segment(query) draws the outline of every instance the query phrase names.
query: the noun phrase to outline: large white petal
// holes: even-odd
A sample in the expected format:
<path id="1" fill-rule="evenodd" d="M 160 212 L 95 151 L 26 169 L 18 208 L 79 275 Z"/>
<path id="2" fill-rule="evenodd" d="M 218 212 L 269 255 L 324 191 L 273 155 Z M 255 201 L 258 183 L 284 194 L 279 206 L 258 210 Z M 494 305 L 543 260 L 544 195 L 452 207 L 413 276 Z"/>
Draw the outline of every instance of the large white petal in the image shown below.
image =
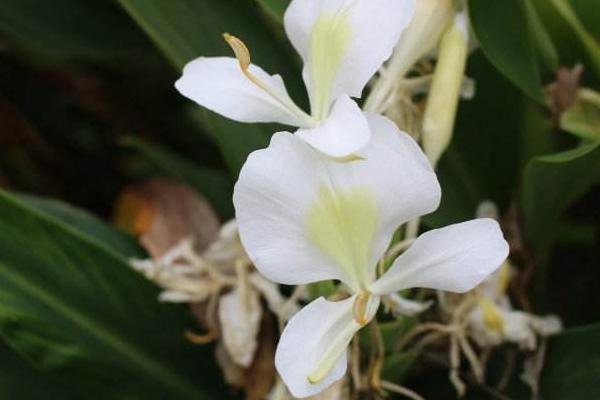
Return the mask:
<path id="1" fill-rule="evenodd" d="M 308 88 L 313 108 L 326 107 L 343 92 L 354 97 L 360 97 L 363 89 L 368 81 L 389 57 L 401 34 L 412 18 L 415 0 L 293 0 L 285 13 L 284 22 L 288 37 L 305 62 L 303 75 Z M 327 83 L 330 89 L 322 89 Z"/>
<path id="2" fill-rule="evenodd" d="M 393 122 L 375 114 L 366 114 L 373 139 L 359 152 L 362 159 L 349 162 L 339 162 L 318 153 L 301 139 L 288 133 L 275 133 L 268 148 L 252 153 L 243 168 L 234 192 L 234 201 L 241 239 L 248 254 L 260 271 L 274 281 L 286 284 L 299 284 L 328 279 L 341 279 L 354 289 L 361 289 L 361 284 L 373 280 L 375 264 L 386 249 L 395 230 L 399 225 L 417 216 L 433 211 L 439 205 L 440 189 L 436 177 L 422 151 L 410 136 L 399 131 Z"/>
<path id="3" fill-rule="evenodd" d="M 345 300 L 336 302 L 329 302 L 322 298 L 317 299 L 298 312 L 288 323 L 283 332 L 276 351 L 275 362 L 276 367 L 284 382 L 292 394 L 298 398 L 304 398 L 315 394 L 323 390 L 344 376 L 347 368 L 347 353 L 346 348 L 353 336 L 361 327 L 355 320 L 352 312 L 355 296 Z M 310 383 L 309 379 L 327 352 L 330 356 L 335 353 L 331 370 L 323 379 L 316 383 Z"/>
<path id="4" fill-rule="evenodd" d="M 390 293 L 404 289 L 418 287 L 435 289 L 454 292 L 466 292 L 480 283 L 500 266 L 508 255 L 509 248 L 497 222 L 491 219 L 481 218 L 430 231 L 420 236 L 408 250 L 395 260 L 391 268 L 376 282 L 372 285 L 371 290 L 376 294 Z"/>
<path id="5" fill-rule="evenodd" d="M 346 157 L 356 152 L 368 142 L 371 136 L 369 127 L 366 118 L 356 103 L 345 94 L 337 100 L 334 105 L 331 113 L 326 120 L 321 123 L 318 127 L 311 129 L 300 129 L 295 133 L 316 149 L 325 154 L 332 157 Z"/>
<path id="6" fill-rule="evenodd" d="M 184 68 L 182 76 L 174 85 L 180 93 L 202 106 L 233 120 L 252 123 L 261 122 L 276 122 L 299 127 L 299 121 L 295 114 L 250 80 L 243 73 L 237 60 L 229 57 L 201 57 L 188 63 Z M 270 75 L 256 65 L 249 65 L 249 71 L 274 93 L 281 98 L 292 102 L 287 92 L 282 79 L 279 75 Z"/>

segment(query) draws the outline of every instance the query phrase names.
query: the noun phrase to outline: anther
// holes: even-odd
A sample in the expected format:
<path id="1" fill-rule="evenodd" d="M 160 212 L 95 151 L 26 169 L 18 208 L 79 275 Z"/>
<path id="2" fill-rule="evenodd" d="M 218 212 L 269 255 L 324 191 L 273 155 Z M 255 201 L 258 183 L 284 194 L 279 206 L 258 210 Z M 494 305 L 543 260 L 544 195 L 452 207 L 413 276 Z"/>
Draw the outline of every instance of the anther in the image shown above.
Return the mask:
<path id="1" fill-rule="evenodd" d="M 243 41 L 236 37 L 228 33 L 223 33 L 223 37 L 225 41 L 229 44 L 233 51 L 240 65 L 240 67 L 243 71 L 247 70 L 251 63 L 250 53 L 247 47 Z"/>

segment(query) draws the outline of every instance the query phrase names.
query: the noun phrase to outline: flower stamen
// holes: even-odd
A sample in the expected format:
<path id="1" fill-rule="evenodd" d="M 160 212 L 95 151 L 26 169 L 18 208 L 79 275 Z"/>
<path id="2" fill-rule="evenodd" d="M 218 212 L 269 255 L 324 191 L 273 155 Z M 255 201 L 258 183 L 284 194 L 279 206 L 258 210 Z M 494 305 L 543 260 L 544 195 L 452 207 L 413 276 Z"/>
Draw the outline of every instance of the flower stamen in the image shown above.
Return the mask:
<path id="1" fill-rule="evenodd" d="M 367 292 L 359 294 L 354 303 L 353 310 L 354 317 L 356 322 L 361 326 L 365 326 L 368 322 L 370 318 L 368 314 L 368 307 L 371 294 Z"/>
<path id="2" fill-rule="evenodd" d="M 249 49 L 242 40 L 228 33 L 223 33 L 223 37 L 232 49 L 239 64 L 242 72 L 248 80 L 258 87 L 289 111 L 297 117 L 304 127 L 309 128 L 316 127 L 318 124 L 316 120 L 301 109 L 292 101 L 281 96 L 273 90 L 266 84 L 259 79 L 250 71 L 251 61 L 251 57 Z"/>

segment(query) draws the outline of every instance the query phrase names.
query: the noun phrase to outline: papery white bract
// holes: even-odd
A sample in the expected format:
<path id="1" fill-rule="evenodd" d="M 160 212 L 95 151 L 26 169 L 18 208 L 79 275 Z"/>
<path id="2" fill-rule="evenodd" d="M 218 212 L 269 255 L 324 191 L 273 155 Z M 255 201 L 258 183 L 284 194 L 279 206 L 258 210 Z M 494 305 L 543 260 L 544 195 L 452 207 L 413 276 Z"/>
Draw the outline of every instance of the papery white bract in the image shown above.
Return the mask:
<path id="1" fill-rule="evenodd" d="M 370 133 L 364 116 L 358 106 L 350 97 L 360 97 L 367 82 L 390 55 L 403 30 L 408 24 L 413 13 L 415 0 L 293 0 L 285 13 L 284 24 L 290 40 L 304 61 L 303 77 L 307 88 L 311 105 L 310 115 L 299 108 L 287 93 L 283 81 L 279 75 L 271 75 L 251 63 L 250 54 L 243 42 L 228 34 L 225 38 L 235 51 L 237 58 L 208 58 L 202 57 L 192 61 L 184 68 L 183 75 L 176 83 L 176 87 L 182 94 L 209 109 L 232 119 L 243 122 L 278 122 L 300 128 L 299 135 L 315 148 L 331 157 L 346 157 L 356 152 L 369 141 Z M 373 21 L 377 21 L 377 28 L 373 29 Z"/>
<path id="2" fill-rule="evenodd" d="M 390 269 L 377 280 L 375 269 L 377 262 L 384 254 L 397 227 L 414 218 L 437 209 L 441 197 L 438 181 L 426 157 L 412 138 L 398 130 L 390 120 L 374 114 L 365 114 L 373 137 L 361 152 L 361 159 L 342 163 L 321 155 L 296 136 L 288 133 L 275 133 L 269 148 L 252 153 L 242 170 L 233 195 L 241 239 L 251 259 L 263 274 L 274 281 L 287 284 L 300 284 L 337 278 L 347 286 L 353 296 L 335 303 L 318 298 L 293 317 L 282 334 L 276 357 L 276 368 L 295 397 L 306 397 L 317 393 L 342 376 L 346 368 L 345 356 L 348 343 L 356 332 L 373 318 L 380 303 L 380 298 L 406 288 L 421 287 L 462 292 L 472 289 L 497 268 L 507 256 L 508 248 L 497 223 L 490 219 L 479 219 L 428 232 L 417 239 L 407 251 L 395 260 Z"/>
<path id="3" fill-rule="evenodd" d="M 512 267 L 507 260 L 501 269 L 486 279 L 477 289 L 479 295 L 478 306 L 471 311 L 468 318 L 470 333 L 479 346 L 484 347 L 496 346 L 506 342 L 516 343 L 520 348 L 531 351 L 537 348 L 538 336 L 545 337 L 559 333 L 562 329 L 562 321 L 555 315 L 541 316 L 513 309 L 509 298 L 506 292 L 512 273 Z"/>

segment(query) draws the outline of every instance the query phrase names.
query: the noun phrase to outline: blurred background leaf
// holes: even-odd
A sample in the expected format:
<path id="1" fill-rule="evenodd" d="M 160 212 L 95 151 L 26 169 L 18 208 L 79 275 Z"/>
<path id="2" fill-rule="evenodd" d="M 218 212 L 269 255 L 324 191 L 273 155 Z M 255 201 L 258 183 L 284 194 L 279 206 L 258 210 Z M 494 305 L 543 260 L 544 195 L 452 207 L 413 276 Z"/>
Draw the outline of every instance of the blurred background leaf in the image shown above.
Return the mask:
<path id="1" fill-rule="evenodd" d="M 160 173 L 180 180 L 207 197 L 224 221 L 233 217 L 233 210 L 231 199 L 233 188 L 232 181 L 229 176 L 221 171 L 197 165 L 191 161 L 172 153 L 165 149 L 155 144 L 150 143 L 135 137 L 125 137 L 122 142 L 123 145 L 137 152 L 150 163 L 155 166 Z"/>
<path id="2" fill-rule="evenodd" d="M 56 59 L 75 58 L 84 58 L 99 61 L 106 61 L 117 58 L 126 58 L 133 62 L 140 55 L 140 48 L 148 44 L 129 22 L 125 16 L 108 1 L 98 0 L 89 1 L 57 0 L 50 2 L 41 2 L 34 0 L 3 0 L 0 4 L 0 31 L 14 38 L 18 45 L 36 54 Z"/>
<path id="3" fill-rule="evenodd" d="M 565 209 L 584 194 L 592 187 L 600 182 L 600 143 L 591 143 L 569 151 L 535 158 L 528 163 L 525 173 L 523 184 L 522 202 L 527 236 L 529 241 L 543 248 L 551 240 L 555 233 L 557 221 Z"/>
<path id="4" fill-rule="evenodd" d="M 283 23 L 284 12 L 289 4 L 290 0 L 256 0 L 259 5 L 276 21 L 280 23 Z"/>
<path id="5" fill-rule="evenodd" d="M 600 375 L 600 324 L 586 326 L 570 329 L 550 340 L 544 369 L 542 377 L 540 398 L 547 400 L 578 399 L 594 399 L 600 397 L 600 385 L 597 380 Z"/>
<path id="6" fill-rule="evenodd" d="M 539 42 L 534 35 L 537 31 L 538 35 L 541 29 L 540 25 L 533 23 L 532 9 L 528 5 L 529 0 L 469 0 L 469 14 L 475 34 L 484 53 L 496 68 L 525 93 L 533 99 L 541 103 L 545 103 L 545 97 L 542 82 L 539 54 L 535 44 L 544 43 L 547 55 L 549 43 L 543 37 Z M 533 27 L 537 28 L 535 33 Z"/>
<path id="7" fill-rule="evenodd" d="M 182 331 L 192 323 L 181 308 L 160 304 L 157 299 L 158 290 L 129 267 L 125 259 L 103 241 L 95 238 L 46 214 L 36 211 L 8 194 L 0 192 L 0 334 L 9 345 L 28 359 L 40 370 L 55 374 L 56 378 L 69 383 L 73 389 L 103 397 L 120 398 L 213 398 L 204 390 L 215 387 L 215 378 L 208 373 L 200 374 L 200 370 L 208 371 L 205 353 L 185 342 Z"/>
<path id="8" fill-rule="evenodd" d="M 257 7 L 250 2 L 239 2 L 234 0 L 208 1 L 179 0 L 171 2 L 158 0 L 119 0 L 122 5 L 163 52 L 173 65 L 179 70 L 188 62 L 200 56 L 232 56 L 231 50 L 222 38 L 223 32 L 229 32 L 241 38 L 248 46 L 252 54 L 253 62 L 263 67 L 268 72 L 282 74 L 291 93 L 302 96 L 300 104 L 306 104 L 306 96 L 303 92 L 298 61 L 290 46 L 282 41 L 262 18 Z M 198 118 L 215 139 L 234 177 L 249 153 L 256 149 L 265 147 L 271 134 L 275 131 L 272 125 L 242 124 L 228 120 L 204 110 L 198 109 Z M 198 18 L 202 18 L 202 23 L 198 23 Z"/>
<path id="9" fill-rule="evenodd" d="M 68 387 L 68 385 L 62 385 L 43 374 L 35 370 L 24 360 L 19 357 L 3 343 L 0 341 L 0 359 L 2 359 L 0 366 L 0 397 L 7 399 L 12 399 L 35 400 L 42 398 L 73 400 L 78 398 Z"/>

